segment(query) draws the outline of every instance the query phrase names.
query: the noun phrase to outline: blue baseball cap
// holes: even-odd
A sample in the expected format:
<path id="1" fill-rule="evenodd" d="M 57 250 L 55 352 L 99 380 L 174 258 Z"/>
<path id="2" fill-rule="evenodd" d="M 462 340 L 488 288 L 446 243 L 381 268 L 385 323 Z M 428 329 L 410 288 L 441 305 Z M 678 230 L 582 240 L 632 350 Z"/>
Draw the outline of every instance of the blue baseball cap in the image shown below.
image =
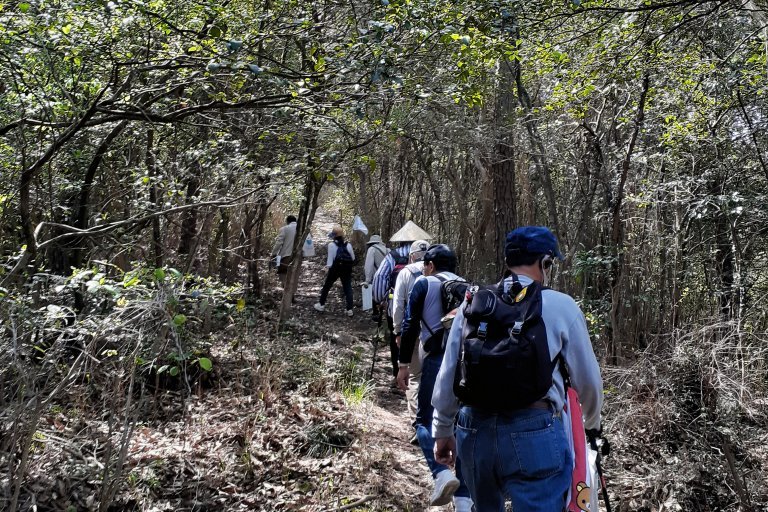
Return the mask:
<path id="1" fill-rule="evenodd" d="M 524 226 L 515 229 L 507 234 L 505 245 L 505 256 L 509 256 L 514 253 L 519 251 L 531 254 L 547 254 L 562 260 L 564 259 L 558 248 L 558 242 L 556 237 L 548 228 L 541 226 Z"/>

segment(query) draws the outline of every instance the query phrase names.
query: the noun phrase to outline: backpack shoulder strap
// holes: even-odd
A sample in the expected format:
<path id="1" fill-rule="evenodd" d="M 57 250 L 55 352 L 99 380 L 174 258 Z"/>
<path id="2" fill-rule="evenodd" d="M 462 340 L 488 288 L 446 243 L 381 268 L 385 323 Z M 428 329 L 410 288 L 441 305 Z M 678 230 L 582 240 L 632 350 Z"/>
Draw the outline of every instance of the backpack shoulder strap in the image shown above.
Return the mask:
<path id="1" fill-rule="evenodd" d="M 380 245 L 374 245 L 373 248 L 383 256 L 384 256 L 385 258 L 387 253 L 382 249 Z"/>

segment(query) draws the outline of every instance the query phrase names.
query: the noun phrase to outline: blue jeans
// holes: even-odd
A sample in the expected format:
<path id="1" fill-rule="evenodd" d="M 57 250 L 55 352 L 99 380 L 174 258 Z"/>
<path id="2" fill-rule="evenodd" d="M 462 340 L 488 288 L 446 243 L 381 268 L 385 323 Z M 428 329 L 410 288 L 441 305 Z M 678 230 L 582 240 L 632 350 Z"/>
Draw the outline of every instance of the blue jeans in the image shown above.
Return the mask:
<path id="1" fill-rule="evenodd" d="M 434 452 L 435 441 L 431 433 L 433 410 L 431 400 L 436 380 L 443 358 L 442 354 L 427 354 L 422 361 L 421 377 L 417 400 L 417 407 L 415 424 L 417 440 L 434 479 L 439 472 L 450 468 L 435 461 Z M 470 493 L 462 475 L 461 462 L 457 456 L 456 467 L 456 475 L 461 483 L 454 495 L 460 497 L 469 497 Z"/>
<path id="2" fill-rule="evenodd" d="M 561 416 L 545 409 L 524 409 L 498 414 L 483 412 L 465 405 L 459 412 L 457 428 L 457 455 L 462 461 L 462 471 L 477 512 L 503 512 L 505 497 L 511 499 L 514 512 L 559 512 L 565 509 L 565 500 L 572 476 L 572 456 L 568 447 Z"/>

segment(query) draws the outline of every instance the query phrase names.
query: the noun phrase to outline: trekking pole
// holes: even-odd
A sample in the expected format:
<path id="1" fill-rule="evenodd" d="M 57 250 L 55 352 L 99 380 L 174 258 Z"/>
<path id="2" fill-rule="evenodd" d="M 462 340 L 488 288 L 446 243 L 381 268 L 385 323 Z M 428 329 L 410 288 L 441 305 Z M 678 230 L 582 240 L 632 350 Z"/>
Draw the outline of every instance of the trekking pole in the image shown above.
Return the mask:
<path id="1" fill-rule="evenodd" d="M 596 467 L 602 490 L 604 500 L 607 512 L 612 512 L 604 474 L 601 462 L 602 458 L 602 455 L 607 455 L 610 450 L 610 446 L 604 438 L 600 438 L 603 442 L 598 447 L 597 440 L 597 435 L 589 435 L 589 442 L 592 448 L 597 452 L 596 463 Z"/>

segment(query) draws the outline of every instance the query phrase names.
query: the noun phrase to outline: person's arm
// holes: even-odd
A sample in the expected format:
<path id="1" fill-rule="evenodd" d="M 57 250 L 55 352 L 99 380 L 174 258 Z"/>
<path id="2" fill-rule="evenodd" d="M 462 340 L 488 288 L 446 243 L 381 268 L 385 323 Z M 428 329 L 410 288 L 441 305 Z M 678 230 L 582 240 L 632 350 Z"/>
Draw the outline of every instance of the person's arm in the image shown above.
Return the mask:
<path id="1" fill-rule="evenodd" d="M 273 257 L 278 255 L 281 250 L 284 243 L 286 227 L 284 226 L 279 229 L 278 235 L 275 240 L 275 244 L 271 254 Z"/>
<path id="2" fill-rule="evenodd" d="M 403 269 L 397 276 L 394 292 L 392 311 L 394 331 L 397 336 L 401 334 L 402 323 L 405 315 L 405 310 L 408 299 L 408 290 L 413 278 L 413 274 L 407 269 Z"/>
<path id="3" fill-rule="evenodd" d="M 353 262 L 357 260 L 356 259 L 352 244 L 347 242 L 346 247 L 349 252 Z"/>
<path id="4" fill-rule="evenodd" d="M 336 256 L 336 252 L 337 248 L 335 242 L 330 242 L 327 247 L 327 260 L 326 267 L 328 268 L 332 267 L 334 261 Z"/>
<path id="5" fill-rule="evenodd" d="M 568 368 L 571 384 L 578 394 L 581 402 L 584 418 L 584 429 L 599 429 L 601 422 L 601 413 L 603 398 L 603 386 L 599 366 L 592 347 L 585 319 L 575 302 L 574 306 L 578 311 L 566 332 L 562 350 Z"/>
<path id="6" fill-rule="evenodd" d="M 373 278 L 373 300 L 377 303 L 382 303 L 387 300 L 388 284 L 389 276 L 394 266 L 394 259 L 388 254 L 383 261 Z"/>
<path id="7" fill-rule="evenodd" d="M 367 251 L 365 260 L 364 265 L 364 269 L 365 281 L 370 284 L 372 283 L 375 271 L 375 249 L 371 246 Z"/>
<path id="8" fill-rule="evenodd" d="M 405 364 L 410 364 L 412 355 L 414 348 L 418 342 L 424 305 L 428 290 L 429 282 L 426 277 L 420 276 L 416 281 L 409 295 L 402 324 L 401 338 L 401 342 L 399 354 L 399 362 Z"/>
<path id="9" fill-rule="evenodd" d="M 462 332 L 464 325 L 464 304 L 458 310 L 447 339 L 445 351 L 439 372 L 437 376 L 431 401 L 434 408 L 433 414 L 432 433 L 436 441 L 440 438 L 448 438 L 453 439 L 454 431 L 454 420 L 459 408 L 459 403 L 454 393 L 453 386 L 456 368 L 459 360 Z M 446 441 L 439 443 L 445 450 Z M 436 453 L 439 451 L 436 444 Z"/>

